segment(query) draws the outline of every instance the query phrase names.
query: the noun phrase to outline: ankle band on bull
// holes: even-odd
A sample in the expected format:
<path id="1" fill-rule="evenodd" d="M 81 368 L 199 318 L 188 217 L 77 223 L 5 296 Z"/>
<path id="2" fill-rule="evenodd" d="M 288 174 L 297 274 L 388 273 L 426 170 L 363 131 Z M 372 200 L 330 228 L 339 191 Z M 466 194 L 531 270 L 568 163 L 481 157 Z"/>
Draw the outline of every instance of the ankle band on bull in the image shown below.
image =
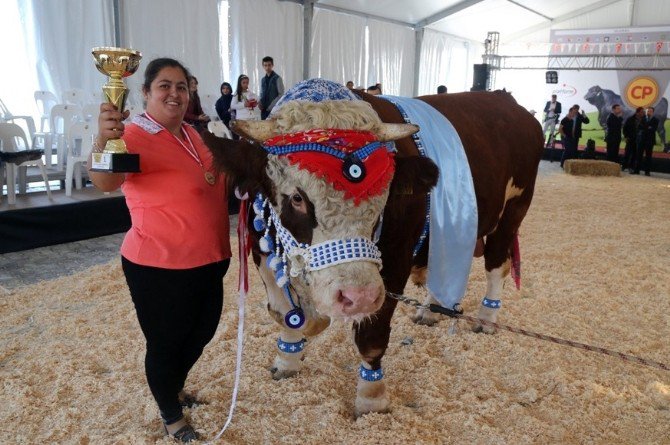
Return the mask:
<path id="1" fill-rule="evenodd" d="M 304 349 L 304 345 L 307 340 L 303 338 L 303 339 L 297 342 L 291 343 L 293 342 L 286 342 L 279 338 L 278 337 L 277 343 L 278 349 L 283 352 L 288 353 L 301 353 Z"/>
<path id="2" fill-rule="evenodd" d="M 499 309 L 501 306 L 501 300 L 495 300 L 489 299 L 485 297 L 482 301 L 482 306 L 494 309 Z"/>
<path id="3" fill-rule="evenodd" d="M 364 380 L 371 382 L 378 381 L 383 379 L 384 375 L 383 371 L 381 367 L 376 370 L 370 370 L 361 365 L 359 369 L 359 376 Z"/>

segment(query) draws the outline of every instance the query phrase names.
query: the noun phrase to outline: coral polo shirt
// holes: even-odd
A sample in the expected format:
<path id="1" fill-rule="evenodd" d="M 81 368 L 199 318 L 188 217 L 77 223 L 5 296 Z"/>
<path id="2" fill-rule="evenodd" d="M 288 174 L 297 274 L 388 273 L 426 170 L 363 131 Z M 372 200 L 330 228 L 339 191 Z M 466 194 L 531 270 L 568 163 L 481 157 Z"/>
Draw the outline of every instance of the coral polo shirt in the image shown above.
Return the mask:
<path id="1" fill-rule="evenodd" d="M 212 155 L 195 130 L 188 125 L 184 126 L 203 165 L 199 164 L 169 131 L 140 115 L 135 117 L 132 123 L 126 126 L 123 138 L 130 153 L 140 154 L 140 173 L 128 173 L 122 187 L 131 216 L 132 226 L 125 236 L 121 249 L 122 256 L 136 264 L 171 269 L 188 269 L 223 260 L 231 256 L 225 176 L 216 174 L 216 183 L 210 186 L 205 178 L 205 171 L 213 172 Z"/>

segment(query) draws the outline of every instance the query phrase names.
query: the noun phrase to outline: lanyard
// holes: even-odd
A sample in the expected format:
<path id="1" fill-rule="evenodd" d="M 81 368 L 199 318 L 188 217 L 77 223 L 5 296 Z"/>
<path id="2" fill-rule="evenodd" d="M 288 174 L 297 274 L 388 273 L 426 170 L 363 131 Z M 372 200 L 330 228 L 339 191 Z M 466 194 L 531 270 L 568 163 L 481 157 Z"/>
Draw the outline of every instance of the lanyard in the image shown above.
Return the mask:
<path id="1" fill-rule="evenodd" d="M 203 163 L 201 160 L 187 131 L 183 129 L 184 123 L 181 127 L 181 130 L 185 137 L 189 145 L 188 146 L 179 138 L 169 131 L 146 112 L 143 114 L 152 122 L 157 125 L 162 129 L 167 131 L 189 154 L 198 164 L 200 167 L 204 167 Z"/>

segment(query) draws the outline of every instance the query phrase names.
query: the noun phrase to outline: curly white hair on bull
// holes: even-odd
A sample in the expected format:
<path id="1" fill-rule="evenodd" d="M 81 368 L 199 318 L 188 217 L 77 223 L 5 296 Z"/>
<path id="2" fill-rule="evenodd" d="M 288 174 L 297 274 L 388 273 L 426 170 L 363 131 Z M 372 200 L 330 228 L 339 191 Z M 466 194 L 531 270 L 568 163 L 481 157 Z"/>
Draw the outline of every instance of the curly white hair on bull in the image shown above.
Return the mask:
<path id="1" fill-rule="evenodd" d="M 382 122 L 369 103 L 362 101 L 346 101 L 338 100 L 332 101 L 312 102 L 296 100 L 286 103 L 276 115 L 276 129 L 282 134 L 309 130 L 314 128 L 349 129 L 369 131 L 377 133 Z"/>

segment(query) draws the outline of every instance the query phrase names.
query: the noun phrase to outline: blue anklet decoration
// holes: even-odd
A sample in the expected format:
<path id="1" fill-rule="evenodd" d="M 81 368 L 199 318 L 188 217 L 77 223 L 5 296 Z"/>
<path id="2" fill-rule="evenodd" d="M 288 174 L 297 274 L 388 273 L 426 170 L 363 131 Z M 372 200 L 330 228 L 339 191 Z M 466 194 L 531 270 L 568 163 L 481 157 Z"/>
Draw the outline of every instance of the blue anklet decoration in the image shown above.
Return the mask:
<path id="1" fill-rule="evenodd" d="M 501 306 L 501 300 L 495 300 L 489 299 L 485 297 L 482 301 L 482 305 L 489 308 L 495 309 L 499 309 Z"/>
<path id="2" fill-rule="evenodd" d="M 359 376 L 364 380 L 371 382 L 378 381 L 383 379 L 384 375 L 383 371 L 381 367 L 376 370 L 370 370 L 361 365 L 359 369 Z"/>
<path id="3" fill-rule="evenodd" d="M 278 338 L 277 343 L 278 347 L 282 352 L 289 353 L 297 353 L 302 352 L 304 348 L 304 344 L 305 344 L 307 340 L 303 338 L 303 339 L 297 342 L 293 343 L 284 341 L 280 338 Z"/>

